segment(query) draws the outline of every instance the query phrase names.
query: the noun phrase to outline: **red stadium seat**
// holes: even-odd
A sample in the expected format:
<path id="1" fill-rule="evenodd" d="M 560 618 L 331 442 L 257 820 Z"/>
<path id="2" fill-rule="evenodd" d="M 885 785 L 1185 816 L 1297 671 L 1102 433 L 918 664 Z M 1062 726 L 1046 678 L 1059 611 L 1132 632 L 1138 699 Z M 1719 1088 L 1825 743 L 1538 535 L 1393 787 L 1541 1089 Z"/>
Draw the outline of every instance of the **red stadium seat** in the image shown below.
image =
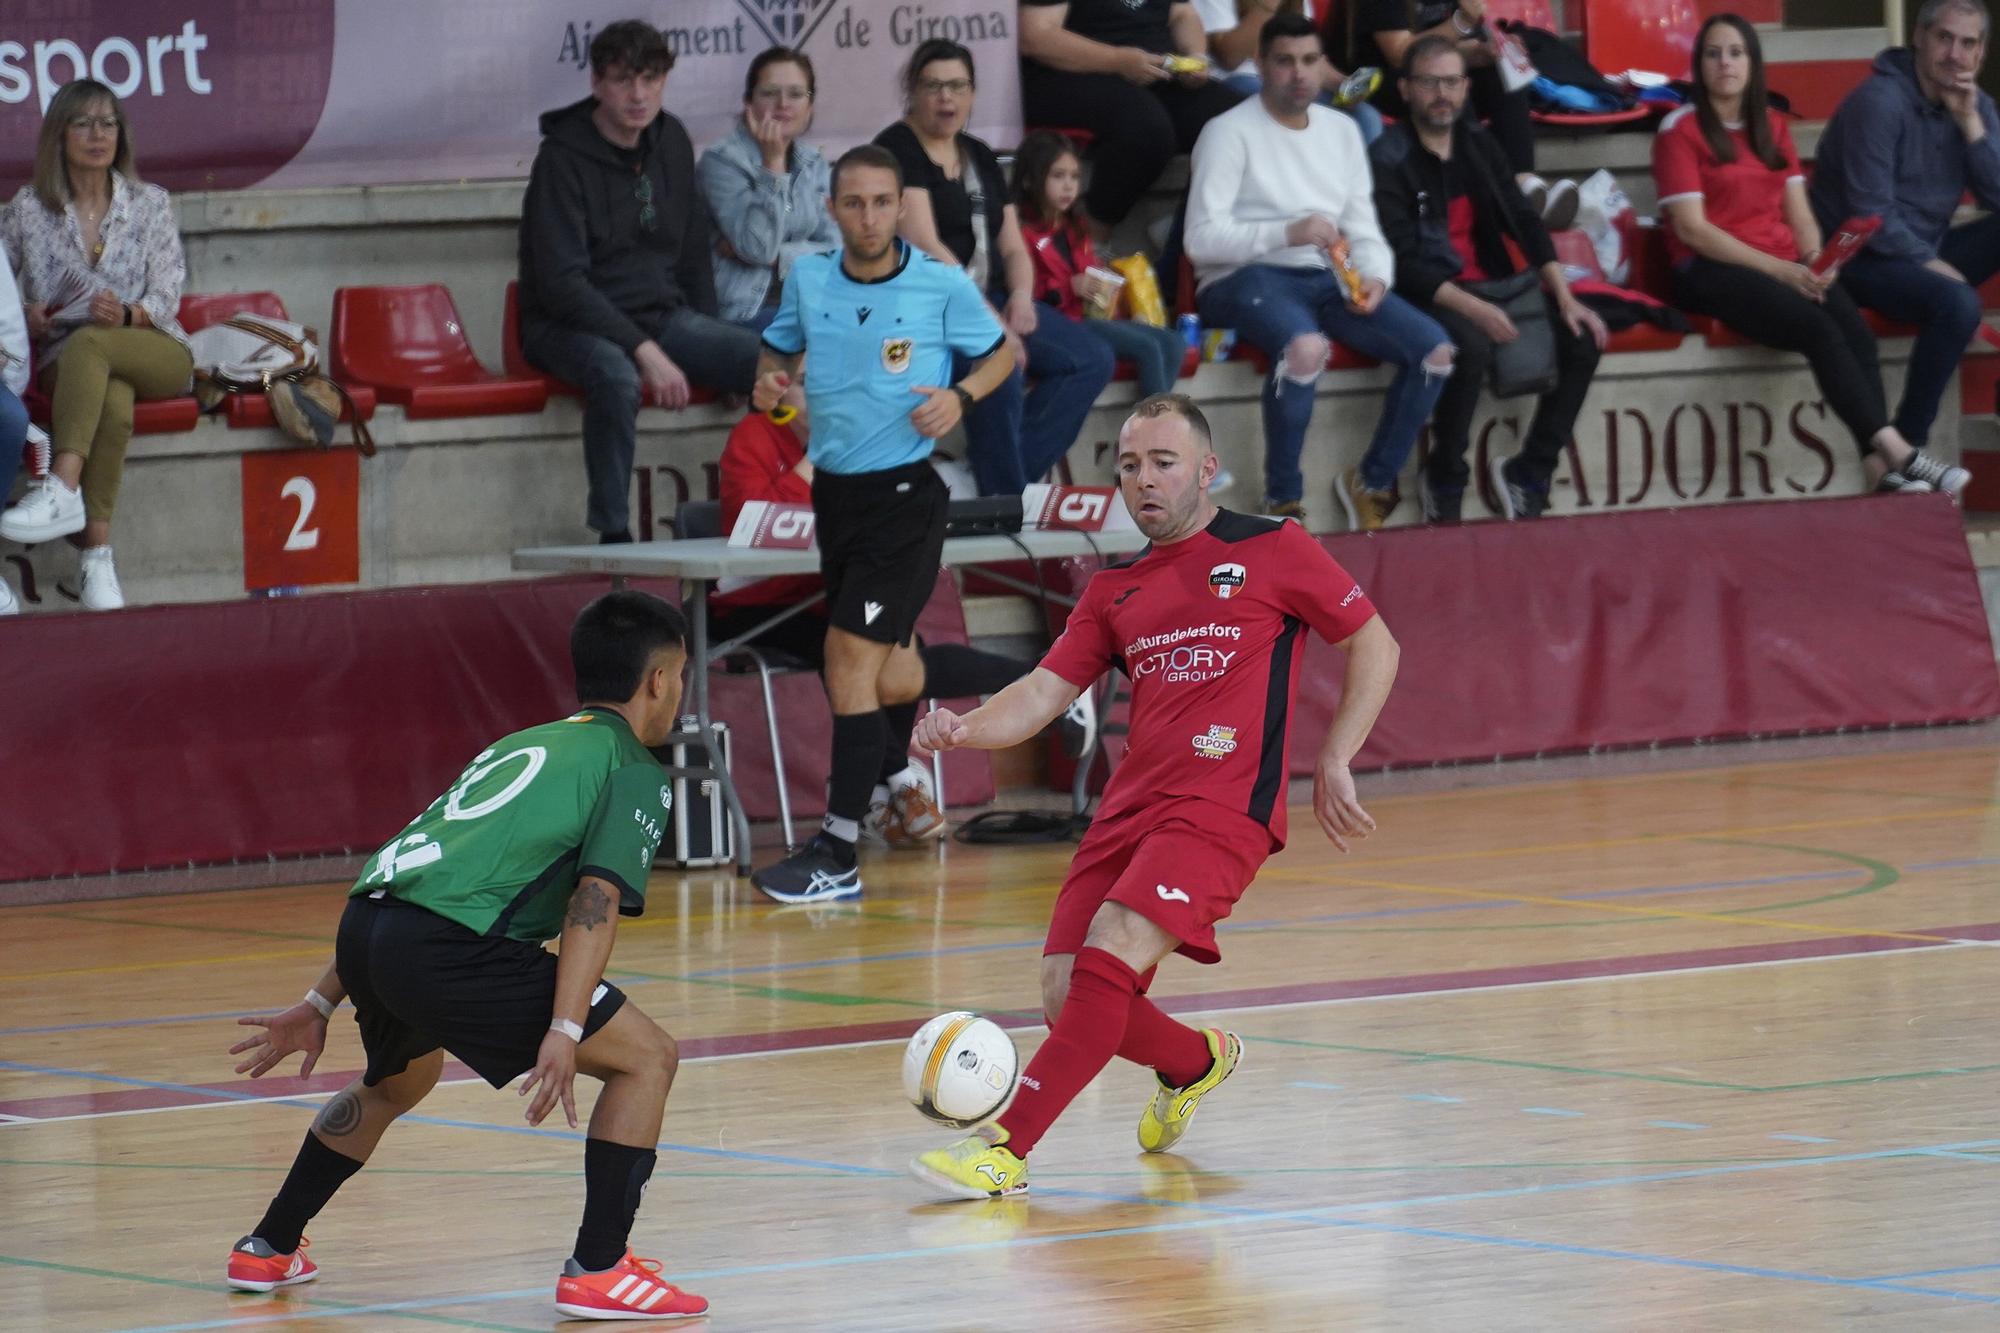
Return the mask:
<path id="1" fill-rule="evenodd" d="M 136 402 L 134 410 L 134 435 L 175 433 L 194 430 L 199 421 L 199 405 L 192 396 L 169 398 Z M 32 387 L 23 396 L 32 420 L 47 427 L 50 421 L 51 401 L 38 387 Z"/>
<path id="2" fill-rule="evenodd" d="M 521 346 L 521 339 L 517 280 L 508 282 L 505 290 L 503 324 L 503 366 L 507 374 L 514 377 L 538 379 L 546 386 L 549 396 L 581 397 L 581 390 L 540 370 L 527 360 Z M 691 384 L 689 406 L 717 401 L 720 395 L 710 389 Z M 660 406 L 651 393 L 646 391 L 641 398 L 644 406 Z"/>
<path id="3" fill-rule="evenodd" d="M 273 292 L 183 294 L 179 310 L 179 320 L 186 331 L 192 333 L 241 313 L 259 314 L 282 320 L 291 319 L 281 299 Z M 267 398 L 259 393 L 231 394 L 223 403 L 223 416 L 232 429 L 262 429 L 274 427 L 276 423 Z M 363 421 L 373 418 L 377 403 L 375 391 L 366 385 L 345 386 Z M 340 420 L 348 420 L 352 414 L 343 402 Z"/>
<path id="4" fill-rule="evenodd" d="M 382 400 L 402 405 L 412 419 L 541 412 L 549 395 L 541 379 L 495 374 L 481 365 L 466 338 L 454 301 L 443 284 L 425 285 L 339 288 L 335 291 L 330 344 L 330 374 L 344 385 L 371 385 Z"/>
<path id="5" fill-rule="evenodd" d="M 1696 0 L 1587 0 L 1583 7 L 1583 52 L 1591 66 L 1608 76 L 1635 69 L 1657 72 L 1675 79 L 1685 79 L 1691 74 L 1693 42 L 1702 20 Z"/>

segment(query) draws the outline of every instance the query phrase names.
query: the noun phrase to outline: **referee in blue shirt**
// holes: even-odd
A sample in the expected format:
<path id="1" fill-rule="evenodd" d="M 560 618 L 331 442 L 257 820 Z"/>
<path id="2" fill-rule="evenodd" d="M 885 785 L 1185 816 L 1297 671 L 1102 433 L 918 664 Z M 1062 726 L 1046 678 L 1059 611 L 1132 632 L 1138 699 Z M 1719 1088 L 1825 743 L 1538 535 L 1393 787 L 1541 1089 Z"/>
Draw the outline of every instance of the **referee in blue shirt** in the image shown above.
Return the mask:
<path id="1" fill-rule="evenodd" d="M 834 717 L 828 812 L 820 834 L 793 855 L 752 875 L 761 891 L 782 903 L 817 902 L 853 897 L 861 892 L 855 845 L 889 742 L 880 683 L 912 665 L 914 628 L 935 584 L 944 536 L 948 492 L 929 464 L 933 440 L 952 430 L 974 403 L 1000 385 L 1013 370 L 1003 331 L 970 277 L 899 240 L 903 181 L 898 161 L 884 148 L 864 144 L 845 153 L 833 167 L 829 207 L 842 235 L 840 249 L 797 259 L 785 282 L 777 315 L 764 333 L 753 406 L 770 411 L 809 353 L 805 393 L 813 424 L 809 446 L 817 539 L 829 605 L 824 677 Z M 974 361 L 964 379 L 950 382 L 954 353 Z"/>

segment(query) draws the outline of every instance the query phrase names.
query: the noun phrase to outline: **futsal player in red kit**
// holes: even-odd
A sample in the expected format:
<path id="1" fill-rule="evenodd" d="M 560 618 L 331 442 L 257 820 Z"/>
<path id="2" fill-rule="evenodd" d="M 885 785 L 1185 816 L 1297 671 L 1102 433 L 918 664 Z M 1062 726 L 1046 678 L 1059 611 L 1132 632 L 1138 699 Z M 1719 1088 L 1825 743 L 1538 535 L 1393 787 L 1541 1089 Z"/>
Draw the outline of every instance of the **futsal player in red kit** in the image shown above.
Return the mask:
<path id="1" fill-rule="evenodd" d="M 1314 813 L 1329 838 L 1342 851 L 1376 826 L 1358 800 L 1349 768 L 1388 696 L 1400 658 L 1397 643 L 1353 579 L 1297 523 L 1218 510 L 1207 493 L 1218 466 L 1205 417 L 1189 397 L 1163 393 L 1142 400 L 1121 429 L 1116 463 L 1123 498 L 1150 546 L 1093 577 L 1061 635 L 1037 669 L 964 716 L 937 709 L 920 722 L 913 737 L 919 749 L 1005 748 L 1033 735 L 1114 665 L 1132 681 L 1129 746 L 1058 895 L 1044 952 L 1041 986 L 1051 1034 L 1022 1073 L 1014 1101 L 996 1121 L 959 1143 L 919 1155 L 910 1166 L 916 1178 L 951 1196 L 981 1199 L 1017 1194 L 1028 1188 L 1028 1156 L 1058 1115 L 1115 1054 L 1155 1070 L 1160 1084 L 1138 1124 L 1141 1148 L 1164 1152 L 1180 1139 L 1201 1098 L 1228 1077 L 1241 1058 L 1241 1041 L 1231 1032 L 1193 1029 L 1166 1016 L 1145 994 L 1159 962 L 1176 950 L 1201 963 L 1219 962 L 1214 930 L 1286 834 L 1288 720 L 1309 629 L 1346 652 L 1343 696 L 1315 767 Z"/>

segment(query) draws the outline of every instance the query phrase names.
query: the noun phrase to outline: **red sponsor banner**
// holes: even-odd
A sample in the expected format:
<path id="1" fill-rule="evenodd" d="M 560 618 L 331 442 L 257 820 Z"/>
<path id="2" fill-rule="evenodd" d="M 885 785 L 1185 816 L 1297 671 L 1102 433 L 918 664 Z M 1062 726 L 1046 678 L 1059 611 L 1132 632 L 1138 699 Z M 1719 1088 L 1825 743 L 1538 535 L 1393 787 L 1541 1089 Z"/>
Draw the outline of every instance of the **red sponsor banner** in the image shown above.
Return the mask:
<path id="1" fill-rule="evenodd" d="M 354 449 L 248 452 L 241 459 L 245 589 L 359 583 L 359 459 Z"/>
<path id="2" fill-rule="evenodd" d="M 813 546 L 815 533 L 815 513 L 809 504 L 751 501 L 745 504 L 728 539 L 728 545 L 741 548 L 803 550 Z"/>

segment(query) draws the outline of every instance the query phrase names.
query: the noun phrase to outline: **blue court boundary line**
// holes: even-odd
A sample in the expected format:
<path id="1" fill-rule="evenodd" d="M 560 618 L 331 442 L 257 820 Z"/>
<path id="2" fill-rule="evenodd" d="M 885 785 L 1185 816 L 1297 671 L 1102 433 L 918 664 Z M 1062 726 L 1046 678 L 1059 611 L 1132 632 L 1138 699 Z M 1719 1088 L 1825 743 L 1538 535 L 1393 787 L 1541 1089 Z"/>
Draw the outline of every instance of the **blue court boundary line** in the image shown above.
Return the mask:
<path id="1" fill-rule="evenodd" d="M 1694 1168 L 1674 1171 L 1334 1205 L 1310 1209 L 1279 1210 L 1189 1202 L 1060 1187 L 1037 1192 L 1042 1197 L 1199 1212 L 1203 1219 L 1177 1225 L 1181 1229 L 1269 1223 L 1293 1223 L 1495 1246 L 1541 1253 L 1574 1255 L 1812 1284 L 1897 1292 L 2000 1306 L 2000 1296 L 1910 1285 L 1880 1278 L 1849 1278 L 1749 1265 L 1366 1221 L 1353 1214 L 1698 1179 L 1760 1171 L 1950 1154 L 2000 1146 L 2000 1138 Z M 1083 1240 L 1128 1232 L 1109 1230 L 921 1249 L 834 1256 L 676 1275 L 678 1280 L 692 1281 L 917 1258 L 1025 1244 Z M 889 1168 L 661 1142 L 661 1150 L 764 1164 L 824 1170 L 834 1174 L 879 1179 L 901 1174 Z M 436 1298 L 393 1306 L 311 1311 L 256 1322 L 286 1322 L 291 1318 L 321 1318 L 488 1303 L 540 1293 L 540 1287 L 523 1292 Z M 226 1100 L 265 1100 L 244 1094 L 113 1075 L 0 1061 L 0 1068 L 179 1091 Z M 502 1125 L 412 1114 L 402 1118 L 414 1123 L 576 1141 L 586 1136 L 576 1131 Z M 242 1319 L 152 1327 L 128 1333 L 192 1333 L 241 1325 Z"/>
<path id="2" fill-rule="evenodd" d="M 1042 936 L 1026 940 L 891 952 L 778 964 L 713 968 L 683 974 L 687 980 L 695 981 L 778 974 L 873 964 L 1041 948 Z M 1521 905 L 1507 900 L 1371 910 L 1300 918 L 1226 921 L 1217 926 L 1218 932 L 1256 932 L 1369 919 L 1411 917 L 1445 913 L 1500 910 Z M 1584 902 L 1842 879 L 1866 873 L 1857 867 L 1746 879 L 1691 882 L 1566 896 L 1571 901 Z M 213 1013 L 158 1016 L 0 1029 L 0 1038 L 216 1021 L 242 1016 L 240 1009 Z M 2000 865 L 2000 857 L 1919 864 L 1901 868 L 1905 874 Z M 1829 934 L 1840 934 L 1840 928 L 1829 926 Z M 912 917 L 910 924 L 919 925 L 923 922 Z"/>

